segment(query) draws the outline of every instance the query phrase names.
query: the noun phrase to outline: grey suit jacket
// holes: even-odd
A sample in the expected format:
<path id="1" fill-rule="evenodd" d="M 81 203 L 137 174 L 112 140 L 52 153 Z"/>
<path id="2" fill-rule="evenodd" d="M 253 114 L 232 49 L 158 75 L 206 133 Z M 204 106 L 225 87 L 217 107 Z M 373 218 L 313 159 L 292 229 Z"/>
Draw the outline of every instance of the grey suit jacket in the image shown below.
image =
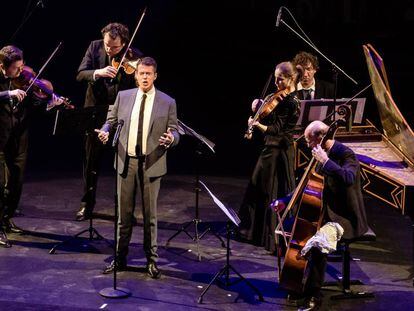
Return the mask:
<path id="1" fill-rule="evenodd" d="M 151 115 L 147 140 L 147 155 L 156 155 L 155 160 L 152 160 L 150 166 L 146 162 L 146 172 L 149 177 L 158 177 L 166 174 L 167 170 L 166 157 L 166 148 L 159 146 L 159 137 L 170 128 L 175 140 L 170 147 L 174 146 L 178 143 L 179 139 L 176 104 L 175 100 L 166 94 L 156 89 L 153 107 Z M 110 106 L 108 111 L 107 120 L 102 129 L 108 132 L 117 125 L 120 120 L 124 120 L 124 124 L 120 132 L 118 144 L 118 166 L 117 170 L 119 174 L 124 173 L 127 156 L 127 150 L 131 115 L 138 89 L 136 88 L 118 92 L 114 105 Z"/>

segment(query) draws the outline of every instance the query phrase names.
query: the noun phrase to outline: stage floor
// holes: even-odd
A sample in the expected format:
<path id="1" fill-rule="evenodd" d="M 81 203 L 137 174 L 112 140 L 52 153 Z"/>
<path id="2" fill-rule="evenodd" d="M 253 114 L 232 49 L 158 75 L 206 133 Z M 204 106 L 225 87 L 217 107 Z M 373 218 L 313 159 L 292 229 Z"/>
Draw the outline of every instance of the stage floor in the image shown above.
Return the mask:
<path id="1" fill-rule="evenodd" d="M 293 310 L 297 308 L 286 304 L 284 291 L 278 288 L 277 259 L 262 248 L 232 240 L 230 264 L 254 285 L 263 294 L 264 302 L 260 302 L 257 295 L 242 281 L 229 287 L 213 284 L 204 297 L 202 305 L 197 302 L 199 296 L 226 261 L 226 250 L 215 235 L 207 232 L 197 246 L 185 233 L 178 234 L 166 248 L 166 242 L 181 226 L 195 217 L 194 176 L 169 175 L 163 179 L 159 202 L 159 267 L 163 273 L 161 279 L 155 281 L 144 274 L 145 257 L 142 247 L 142 219 L 138 208 L 136 212 L 138 223 L 134 230 L 128 260 L 129 270 L 117 273 L 117 286 L 130 289 L 132 297 L 121 299 L 102 298 L 99 293 L 102 289 L 113 287 L 113 274 L 103 275 L 100 271 L 111 261 L 113 250 L 110 245 L 113 241 L 113 196 L 114 180 L 110 173 L 100 178 L 94 227 L 106 240 L 89 241 L 87 232 L 80 238 L 58 247 L 55 254 L 49 254 L 49 250 L 56 244 L 89 227 L 89 222 L 75 222 L 74 217 L 79 205 L 82 183 L 78 173 L 30 173 L 25 184 L 21 203 L 23 215 L 15 218 L 16 224 L 28 231 L 25 235 L 9 234 L 13 247 L 8 249 L 0 248 L 0 310 L 191 310 L 195 309 L 216 310 Z M 408 310 L 414 302 L 412 255 L 413 243 L 411 221 L 407 218 L 371 199 L 366 198 L 369 221 L 377 236 L 377 242 L 352 244 L 351 252 L 355 260 L 351 263 L 351 277 L 361 279 L 366 285 L 356 287 L 374 292 L 376 298 L 341 301 L 333 301 L 328 298 L 335 291 L 324 291 L 324 310 Z M 201 179 L 224 204 L 237 210 L 248 180 L 241 178 L 202 176 Z M 206 192 L 202 191 L 199 198 L 200 226 L 201 232 L 209 227 L 225 239 L 226 216 L 214 203 Z M 341 263 L 329 262 L 326 280 L 334 280 L 341 272 Z M 190 235 L 194 235 L 194 225 L 187 228 Z M 231 274 L 231 281 L 238 280 L 237 275 Z"/>

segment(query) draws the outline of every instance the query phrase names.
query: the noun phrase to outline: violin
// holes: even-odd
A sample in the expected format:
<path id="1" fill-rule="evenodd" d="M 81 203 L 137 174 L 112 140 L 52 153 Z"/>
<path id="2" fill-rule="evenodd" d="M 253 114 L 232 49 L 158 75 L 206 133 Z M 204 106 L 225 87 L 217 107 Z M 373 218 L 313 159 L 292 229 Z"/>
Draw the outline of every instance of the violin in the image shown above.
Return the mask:
<path id="1" fill-rule="evenodd" d="M 70 102 L 68 98 L 60 96 L 54 93 L 52 84 L 49 80 L 36 78 L 36 74 L 32 68 L 28 66 L 24 66 L 22 71 L 19 76 L 13 79 L 12 82 L 14 88 L 23 90 L 27 91 L 32 90 L 32 94 L 39 100 L 46 100 L 54 96 L 61 99 L 63 104 L 66 109 L 74 109 L 74 106 Z M 14 106 L 17 108 L 17 105 Z"/>
<path id="2" fill-rule="evenodd" d="M 251 139 L 253 131 L 253 124 L 257 121 L 261 120 L 267 116 L 276 108 L 280 101 L 281 101 L 290 93 L 288 89 L 284 89 L 276 92 L 267 96 L 262 102 L 260 106 L 256 111 L 255 115 L 254 116 L 249 124 L 248 128 L 245 133 L 244 137 L 247 139 Z"/>
<path id="3" fill-rule="evenodd" d="M 117 61 L 116 58 L 112 58 L 111 64 L 113 67 L 119 71 L 122 68 L 125 73 L 129 75 L 130 74 L 134 74 L 141 59 L 133 55 L 133 52 L 130 48 L 128 53 L 129 55 L 124 57 L 122 63 L 121 61 Z"/>

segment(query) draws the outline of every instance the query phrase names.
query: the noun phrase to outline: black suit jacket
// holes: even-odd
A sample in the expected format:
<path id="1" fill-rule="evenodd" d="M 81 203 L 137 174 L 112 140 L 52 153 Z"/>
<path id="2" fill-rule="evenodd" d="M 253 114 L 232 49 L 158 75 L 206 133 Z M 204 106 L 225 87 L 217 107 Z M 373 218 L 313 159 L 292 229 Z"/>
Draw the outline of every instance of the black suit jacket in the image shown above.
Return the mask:
<path id="1" fill-rule="evenodd" d="M 326 99 L 330 99 L 334 97 L 334 84 L 323 80 L 320 80 L 316 79 L 315 84 L 315 94 L 314 99 L 319 99 L 323 98 Z M 298 98 L 303 101 L 303 93 L 302 91 L 298 91 Z"/>
<path id="2" fill-rule="evenodd" d="M 137 87 L 135 86 L 134 74 L 125 74 L 122 69 L 120 72 L 120 80 L 110 83 L 109 79 L 101 79 L 94 80 L 93 75 L 94 71 L 105 67 L 109 65 L 109 58 L 105 52 L 103 40 L 100 40 L 96 40 L 91 42 L 86 52 L 78 69 L 77 80 L 78 81 L 87 83 L 87 87 L 85 99 L 84 107 L 90 107 L 103 106 L 107 108 L 108 106 L 113 104 L 116 98 L 118 91 Z M 138 57 L 142 57 L 143 54 L 137 49 L 133 49 L 134 56 Z M 103 113 L 104 116 L 103 121 L 100 125 L 103 123 L 106 117 L 106 110 Z M 118 56 L 122 55 L 124 51 L 121 51 Z"/>
<path id="3" fill-rule="evenodd" d="M 350 239 L 358 237 L 362 235 L 368 231 L 368 226 L 364 204 L 361 190 L 360 173 L 360 164 L 352 150 L 339 142 L 336 141 L 329 152 L 329 159 L 321 169 L 324 179 L 323 201 L 327 209 L 327 217 L 332 221 L 339 223 L 344 229 L 343 239 Z"/>
<path id="4" fill-rule="evenodd" d="M 85 108 L 92 108 L 88 110 L 91 114 L 91 122 L 88 126 L 89 130 L 101 127 L 105 121 L 109 105 L 114 104 L 117 93 L 121 90 L 136 88 L 134 74 L 126 74 L 121 70 L 117 80 L 112 84 L 109 79 L 99 78 L 101 79 L 94 80 L 93 75 L 94 71 L 105 67 L 109 65 L 109 58 L 105 52 L 103 39 L 97 40 L 91 42 L 86 52 L 78 69 L 77 81 L 87 83 L 87 87 L 84 105 Z M 135 57 L 142 57 L 142 53 L 137 49 L 133 49 Z M 123 51 L 121 51 L 118 55 L 119 56 L 123 55 Z"/>
<path id="5" fill-rule="evenodd" d="M 5 147 L 9 140 L 11 135 L 13 134 L 17 137 L 25 137 L 25 139 L 27 135 L 28 123 L 28 118 L 29 110 L 31 107 L 30 105 L 33 100 L 27 97 L 23 102 L 19 103 L 18 108 L 13 111 L 13 102 L 12 102 L 8 91 L 14 89 L 13 84 L 10 84 L 10 80 L 5 78 L 2 72 L 0 72 L 0 152 L 4 151 Z"/>

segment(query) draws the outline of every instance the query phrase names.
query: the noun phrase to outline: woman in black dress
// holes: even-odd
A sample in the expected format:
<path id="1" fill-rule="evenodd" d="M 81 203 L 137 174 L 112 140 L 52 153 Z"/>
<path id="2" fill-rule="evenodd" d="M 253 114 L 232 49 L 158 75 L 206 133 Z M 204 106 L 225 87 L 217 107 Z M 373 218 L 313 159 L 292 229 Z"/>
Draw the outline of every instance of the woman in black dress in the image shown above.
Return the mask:
<path id="1" fill-rule="evenodd" d="M 272 209 L 268 208 L 271 201 L 276 198 L 282 198 L 292 191 L 295 185 L 294 170 L 294 159 L 293 130 L 299 116 L 299 106 L 300 102 L 295 92 L 297 73 L 290 62 L 282 62 L 275 67 L 275 84 L 278 92 L 270 95 L 262 101 L 256 100 L 251 104 L 254 112 L 264 103 L 275 100 L 278 104 L 268 115 L 255 121 L 251 117 L 248 124 L 254 127 L 254 132 L 263 133 L 264 145 L 258 159 L 239 211 L 241 222 L 239 232 L 241 238 L 255 245 L 260 246 L 273 253 L 275 249 L 275 238 L 276 216 Z"/>

